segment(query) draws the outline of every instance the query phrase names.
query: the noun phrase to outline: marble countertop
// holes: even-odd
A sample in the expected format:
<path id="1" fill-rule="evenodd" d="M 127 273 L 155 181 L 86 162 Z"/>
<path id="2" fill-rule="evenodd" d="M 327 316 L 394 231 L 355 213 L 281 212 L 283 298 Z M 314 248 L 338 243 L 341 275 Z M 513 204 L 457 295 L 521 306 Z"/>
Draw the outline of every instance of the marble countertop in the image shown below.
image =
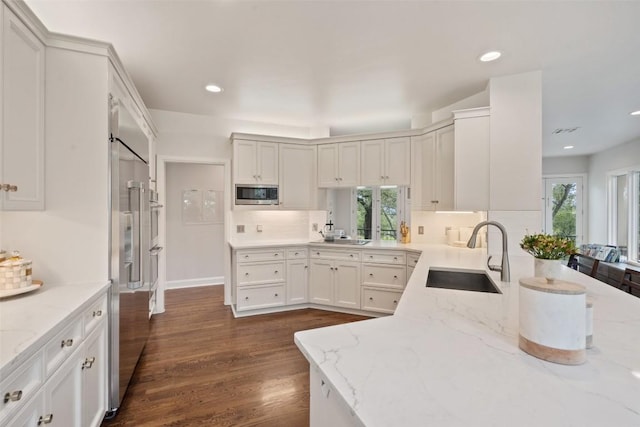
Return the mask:
<path id="1" fill-rule="evenodd" d="M 594 347 L 588 350 L 586 363 L 576 367 L 542 361 L 518 349 L 518 278 L 533 276 L 533 258 L 527 255 L 511 257 L 511 282 L 501 282 L 498 272 L 488 272 L 503 294 L 491 294 L 425 287 L 429 267 L 485 270 L 486 256 L 484 251 L 438 245 L 411 245 L 423 252 L 393 316 L 295 333 L 295 342 L 313 367 L 320 370 L 354 418 L 354 425 L 377 426 L 534 426 L 549 425 L 578 426 L 640 426 L 640 300 L 578 272 L 564 267 L 561 279 L 582 284 L 594 306 Z"/>
<path id="2" fill-rule="evenodd" d="M 40 289 L 34 292 L 0 300 L 0 379 L 6 378 L 15 367 L 30 357 L 48 341 L 62 327 L 65 320 L 78 314 L 84 304 L 95 298 L 106 290 L 110 284 L 91 284 L 63 285 L 49 286 L 45 285 Z"/>
<path id="3" fill-rule="evenodd" d="M 333 249 L 393 249 L 402 250 L 421 251 L 425 245 L 421 244 L 415 244 L 411 243 L 405 244 L 389 240 L 374 240 L 364 245 L 355 245 L 326 242 L 322 240 L 312 240 L 297 239 L 293 240 L 269 240 L 247 241 L 241 241 L 233 240 L 228 242 L 233 249 L 256 249 L 273 247 L 296 246 L 318 246 L 329 247 Z"/>

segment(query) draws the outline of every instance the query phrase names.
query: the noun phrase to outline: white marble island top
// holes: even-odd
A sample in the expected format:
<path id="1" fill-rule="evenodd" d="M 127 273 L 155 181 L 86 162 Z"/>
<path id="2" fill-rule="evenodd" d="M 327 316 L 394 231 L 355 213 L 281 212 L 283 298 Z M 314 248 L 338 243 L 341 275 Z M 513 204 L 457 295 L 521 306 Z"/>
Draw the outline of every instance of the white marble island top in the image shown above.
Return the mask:
<path id="1" fill-rule="evenodd" d="M 295 333 L 295 341 L 313 368 L 317 367 L 353 414 L 354 425 L 379 426 L 640 426 L 640 300 L 568 268 L 564 269 L 562 279 L 583 284 L 594 306 L 594 347 L 587 351 L 587 363 L 577 366 L 559 365 L 537 359 L 518 349 L 518 278 L 533 276 L 533 259 L 528 256 L 511 256 L 511 283 L 499 282 L 499 273 L 489 273 L 503 294 L 491 294 L 424 287 L 430 266 L 484 270 L 486 259 L 484 251 L 453 248 L 440 245 L 410 245 L 423 251 L 394 316 Z"/>
<path id="2" fill-rule="evenodd" d="M 105 283 L 88 284 L 45 286 L 35 292 L 0 300 L 0 379 L 4 379 L 21 363 L 30 357 L 38 350 L 58 331 L 65 320 L 79 313 L 82 306 L 103 293 L 108 288 L 109 284 Z"/>

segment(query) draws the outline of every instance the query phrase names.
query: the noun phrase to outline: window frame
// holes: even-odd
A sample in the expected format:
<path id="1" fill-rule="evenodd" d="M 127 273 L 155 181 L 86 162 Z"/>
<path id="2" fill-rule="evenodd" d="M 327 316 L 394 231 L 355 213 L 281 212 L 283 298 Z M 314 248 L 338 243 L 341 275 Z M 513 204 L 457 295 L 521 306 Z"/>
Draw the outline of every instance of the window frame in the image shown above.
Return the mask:
<path id="1" fill-rule="evenodd" d="M 640 252 L 639 248 L 640 240 L 639 234 L 640 202 L 640 169 L 640 165 L 611 171 L 607 173 L 607 213 L 608 221 L 607 234 L 608 244 L 617 246 L 618 218 L 617 182 L 619 176 L 626 176 L 626 184 L 628 189 L 630 189 L 629 194 L 627 210 L 628 219 L 627 236 L 627 263 L 635 265 L 640 265 Z"/>
<path id="2" fill-rule="evenodd" d="M 407 192 L 409 191 L 407 186 L 399 186 L 392 185 L 388 186 L 360 186 L 352 188 L 351 197 L 351 228 L 350 233 L 353 237 L 358 235 L 357 213 L 357 190 L 363 188 L 370 188 L 372 191 L 372 210 L 373 214 L 372 221 L 372 240 L 381 240 L 381 220 L 380 215 L 381 209 L 381 189 L 395 187 L 398 191 L 396 209 L 397 207 L 396 241 L 399 241 L 400 231 L 400 225 L 402 221 L 408 224 L 409 220 L 407 201 Z"/>

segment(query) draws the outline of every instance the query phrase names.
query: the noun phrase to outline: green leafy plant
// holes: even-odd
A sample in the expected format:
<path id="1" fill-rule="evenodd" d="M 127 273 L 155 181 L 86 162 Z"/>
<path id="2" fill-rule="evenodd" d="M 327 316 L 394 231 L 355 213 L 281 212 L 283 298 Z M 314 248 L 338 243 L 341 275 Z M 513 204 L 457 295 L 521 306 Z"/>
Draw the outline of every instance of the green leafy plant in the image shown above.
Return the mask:
<path id="1" fill-rule="evenodd" d="M 525 235 L 520 244 L 520 247 L 535 257 L 541 259 L 545 259 L 556 260 L 564 258 L 576 252 L 576 248 L 574 242 L 570 239 L 558 236 L 543 234 L 534 234 L 532 235 Z"/>

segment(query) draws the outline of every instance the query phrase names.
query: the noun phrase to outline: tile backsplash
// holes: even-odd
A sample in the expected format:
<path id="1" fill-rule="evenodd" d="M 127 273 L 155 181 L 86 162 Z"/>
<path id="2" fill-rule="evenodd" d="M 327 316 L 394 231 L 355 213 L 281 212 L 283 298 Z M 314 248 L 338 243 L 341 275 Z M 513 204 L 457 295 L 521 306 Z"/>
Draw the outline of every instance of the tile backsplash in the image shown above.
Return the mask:
<path id="1" fill-rule="evenodd" d="M 468 239 L 469 234 L 468 229 L 472 228 L 478 223 L 486 219 L 486 212 L 481 212 L 463 213 L 443 212 L 411 211 L 411 241 L 415 243 L 447 244 L 449 239 L 447 232 L 449 228 L 456 234 L 450 238 L 455 241 Z M 424 234 L 418 234 L 420 226 L 424 227 Z M 459 234 L 454 230 L 460 230 Z M 480 240 L 478 246 L 480 247 Z"/>
<path id="2" fill-rule="evenodd" d="M 296 240 L 316 240 L 321 239 L 321 235 L 317 232 L 312 231 L 312 224 L 317 223 L 320 231 L 326 222 L 326 211 L 292 211 L 248 210 L 234 210 L 231 215 L 230 234 L 233 240 L 238 242 L 251 241 Z M 244 232 L 238 232 L 238 226 L 244 226 Z"/>

